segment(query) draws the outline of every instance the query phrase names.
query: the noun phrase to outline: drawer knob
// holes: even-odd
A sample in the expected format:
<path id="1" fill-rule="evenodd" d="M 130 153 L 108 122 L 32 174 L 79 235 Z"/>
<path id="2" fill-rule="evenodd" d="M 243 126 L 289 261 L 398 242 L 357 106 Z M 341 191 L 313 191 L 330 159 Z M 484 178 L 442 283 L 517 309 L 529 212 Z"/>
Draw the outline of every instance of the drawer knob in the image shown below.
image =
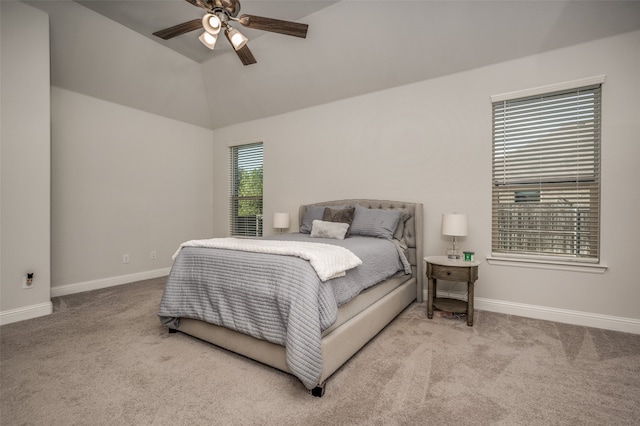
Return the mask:
<path id="1" fill-rule="evenodd" d="M 451 271 L 447 271 L 447 275 L 451 275 Z"/>

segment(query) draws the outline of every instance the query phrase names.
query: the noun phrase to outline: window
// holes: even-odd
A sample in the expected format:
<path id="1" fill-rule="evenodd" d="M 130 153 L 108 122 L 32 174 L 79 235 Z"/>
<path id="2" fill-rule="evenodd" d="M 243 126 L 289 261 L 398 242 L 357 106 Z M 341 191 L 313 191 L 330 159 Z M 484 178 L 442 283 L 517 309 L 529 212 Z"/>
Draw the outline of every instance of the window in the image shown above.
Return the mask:
<path id="1" fill-rule="evenodd" d="M 599 83 L 578 87 L 564 88 L 546 93 L 508 98 L 508 95 L 493 97 L 492 237 L 492 251 L 494 255 L 510 255 L 540 256 L 553 260 L 576 260 L 596 263 L 599 259 L 600 221 L 600 130 L 602 77 Z"/>
<path id="2" fill-rule="evenodd" d="M 231 236 L 262 236 L 263 208 L 263 143 L 250 144 L 231 147 L 230 152 L 230 232 Z"/>

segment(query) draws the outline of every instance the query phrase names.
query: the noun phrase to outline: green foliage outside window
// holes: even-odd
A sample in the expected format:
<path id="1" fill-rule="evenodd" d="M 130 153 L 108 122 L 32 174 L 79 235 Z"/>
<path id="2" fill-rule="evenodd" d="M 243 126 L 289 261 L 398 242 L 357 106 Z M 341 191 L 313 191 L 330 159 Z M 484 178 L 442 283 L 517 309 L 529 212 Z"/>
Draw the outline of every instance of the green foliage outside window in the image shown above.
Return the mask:
<path id="1" fill-rule="evenodd" d="M 262 215 L 263 174 L 263 169 L 261 166 L 260 168 L 248 170 L 240 170 L 238 178 L 238 217 L 254 216 L 258 216 Z"/>
<path id="2" fill-rule="evenodd" d="M 256 144 L 244 145 L 231 147 L 231 156 L 230 160 L 231 170 L 230 201 L 231 205 L 230 216 L 230 234 L 236 236 L 262 236 L 263 206 L 263 147 L 261 142 Z"/>

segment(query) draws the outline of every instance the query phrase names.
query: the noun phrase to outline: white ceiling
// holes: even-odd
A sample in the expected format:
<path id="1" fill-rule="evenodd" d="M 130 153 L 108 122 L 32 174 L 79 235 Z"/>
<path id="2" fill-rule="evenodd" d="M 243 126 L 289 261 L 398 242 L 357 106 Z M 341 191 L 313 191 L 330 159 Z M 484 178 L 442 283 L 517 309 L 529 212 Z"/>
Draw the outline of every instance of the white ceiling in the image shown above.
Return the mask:
<path id="1" fill-rule="evenodd" d="M 202 11 L 184 0 L 94 1 L 49 1 L 27 2 L 50 14 L 53 85 L 209 128 L 216 128 L 441 76 L 634 30 L 640 29 L 640 1 L 541 1 L 527 0 L 513 1 L 349 0 L 337 1 L 242 1 L 242 13 L 309 23 L 309 35 L 304 39 L 240 28 L 249 38 L 249 45 L 258 63 L 244 67 L 229 46 L 219 42 L 214 53 L 200 45 L 198 30 L 165 42 L 151 35 L 155 31 L 202 16 Z M 93 35 L 99 27 L 100 40 Z"/>

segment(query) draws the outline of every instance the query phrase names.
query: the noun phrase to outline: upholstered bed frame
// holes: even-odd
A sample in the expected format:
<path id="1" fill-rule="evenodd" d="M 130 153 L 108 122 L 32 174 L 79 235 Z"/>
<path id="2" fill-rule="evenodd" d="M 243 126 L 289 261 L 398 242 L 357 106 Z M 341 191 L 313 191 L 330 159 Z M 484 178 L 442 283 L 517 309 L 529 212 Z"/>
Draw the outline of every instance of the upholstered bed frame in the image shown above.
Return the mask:
<path id="1" fill-rule="evenodd" d="M 387 288 L 383 293 L 366 291 L 340 308 L 337 324 L 324 332 L 322 339 L 322 350 L 323 364 L 322 375 L 317 387 L 310 392 L 316 396 L 323 396 L 326 379 L 330 376 L 409 305 L 415 300 L 422 303 L 424 282 L 423 249 L 423 205 L 418 203 L 358 199 L 351 199 L 317 203 L 313 205 L 329 206 L 360 205 L 364 207 L 376 209 L 402 209 L 411 216 L 405 223 L 404 239 L 408 247 L 409 259 L 412 266 L 412 275 L 395 276 L 376 287 Z M 177 330 L 289 373 L 284 347 L 225 328 L 194 319 L 181 318 Z M 304 216 L 305 206 L 301 206 L 299 213 L 300 223 Z"/>

